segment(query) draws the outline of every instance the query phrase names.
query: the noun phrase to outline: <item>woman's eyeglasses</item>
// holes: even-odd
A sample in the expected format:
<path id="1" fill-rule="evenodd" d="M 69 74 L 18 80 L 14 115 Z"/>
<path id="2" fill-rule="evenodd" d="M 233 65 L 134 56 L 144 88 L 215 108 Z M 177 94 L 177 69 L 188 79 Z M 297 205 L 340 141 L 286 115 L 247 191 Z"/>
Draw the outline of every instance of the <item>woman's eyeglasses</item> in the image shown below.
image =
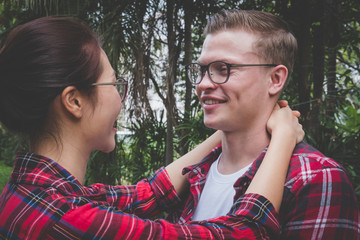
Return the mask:
<path id="1" fill-rule="evenodd" d="M 93 83 L 92 86 L 98 86 L 107 85 L 111 85 L 116 86 L 117 90 L 119 93 L 121 97 L 121 102 L 124 102 L 127 94 L 128 84 L 127 80 L 123 78 L 120 77 L 116 79 L 116 82 L 108 83 Z"/>

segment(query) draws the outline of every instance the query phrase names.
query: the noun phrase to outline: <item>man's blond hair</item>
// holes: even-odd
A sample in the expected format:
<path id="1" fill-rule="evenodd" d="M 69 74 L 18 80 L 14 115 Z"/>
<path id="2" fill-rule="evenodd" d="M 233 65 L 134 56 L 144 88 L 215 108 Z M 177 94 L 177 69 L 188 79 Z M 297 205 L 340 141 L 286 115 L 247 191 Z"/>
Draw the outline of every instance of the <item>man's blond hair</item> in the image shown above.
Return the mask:
<path id="1" fill-rule="evenodd" d="M 229 29 L 240 29 L 257 35 L 258 39 L 253 47 L 256 54 L 258 54 L 266 63 L 273 64 L 280 64 L 284 65 L 288 68 L 289 74 L 292 72 L 295 59 L 295 55 L 297 50 L 297 41 L 291 32 L 287 23 L 277 16 L 267 12 L 252 10 L 223 10 L 210 17 L 204 31 L 205 36 L 210 34 Z"/>

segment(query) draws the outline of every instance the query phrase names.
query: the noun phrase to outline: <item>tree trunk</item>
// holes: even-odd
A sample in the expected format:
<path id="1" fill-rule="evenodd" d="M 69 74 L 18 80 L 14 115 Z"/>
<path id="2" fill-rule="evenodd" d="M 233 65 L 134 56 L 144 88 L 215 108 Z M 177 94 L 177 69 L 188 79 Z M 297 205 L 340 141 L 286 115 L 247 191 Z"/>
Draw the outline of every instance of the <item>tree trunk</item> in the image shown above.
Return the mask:
<path id="1" fill-rule="evenodd" d="M 168 36 L 167 34 L 168 46 L 168 59 L 169 63 L 166 75 L 166 81 L 167 93 L 165 106 L 167 111 L 167 126 L 165 156 L 165 164 L 167 165 L 173 161 L 173 152 L 174 122 L 175 124 L 174 117 L 174 108 L 175 104 L 174 87 L 175 82 L 174 65 L 176 53 L 175 40 L 175 34 L 173 17 L 174 15 L 174 7 L 175 3 L 174 0 L 167 0 L 167 11 L 166 15 L 167 19 L 167 30 Z"/>
<path id="2" fill-rule="evenodd" d="M 327 0 L 326 16 L 327 26 L 328 26 L 327 30 L 329 42 L 328 43 L 328 56 L 327 89 L 328 90 L 327 95 L 327 100 L 326 109 L 327 115 L 330 119 L 334 119 L 336 104 L 337 93 L 336 84 L 336 63 L 337 51 L 339 40 L 339 33 L 338 35 L 339 28 L 338 23 L 339 25 L 338 18 L 338 10 L 337 1 Z"/>
<path id="3" fill-rule="evenodd" d="M 310 35 L 311 19 L 308 0 L 303 0 L 294 2 L 294 10 L 296 25 L 297 26 L 295 29 L 299 47 L 298 54 L 298 68 L 296 72 L 298 72 L 298 83 L 299 103 L 300 101 L 299 110 L 303 117 L 303 124 L 306 129 L 309 125 L 310 113 L 310 86 L 308 78 L 309 78 L 310 67 L 309 60 L 311 48 L 311 39 Z"/>
<path id="4" fill-rule="evenodd" d="M 191 26 L 193 18 L 192 16 L 193 0 L 183 0 L 184 12 L 185 29 L 184 34 L 184 53 L 185 51 L 184 60 L 184 66 L 192 62 L 192 30 Z M 191 109 L 191 105 L 193 86 L 188 76 L 185 76 L 185 95 L 184 118 L 184 123 L 188 123 L 189 121 Z M 185 130 L 180 130 L 180 137 L 179 152 L 181 156 L 188 152 L 189 146 L 188 142 L 189 138 L 186 134 Z"/>
<path id="5" fill-rule="evenodd" d="M 316 9 L 320 18 L 320 24 L 313 27 L 313 72 L 313 99 L 311 112 L 310 117 L 310 133 L 313 138 L 318 142 L 321 135 L 321 126 L 319 117 L 320 115 L 320 108 L 322 104 L 323 85 L 324 79 L 324 63 L 325 59 L 324 38 L 324 30 L 323 32 L 324 27 L 323 16 L 324 16 L 322 2 L 320 1 Z"/>
<path id="6" fill-rule="evenodd" d="M 148 97 L 149 79 L 149 62 L 148 55 L 150 54 L 148 49 L 150 49 L 149 45 L 151 44 L 152 32 L 148 38 L 144 37 L 143 32 L 143 27 L 145 15 L 146 15 L 147 3 L 146 1 L 139 2 L 135 3 L 137 4 L 137 11 L 136 11 L 138 22 L 135 26 L 138 29 L 135 31 L 136 37 L 133 39 L 138 43 L 130 45 L 133 46 L 133 51 L 136 58 L 136 62 L 134 70 L 134 81 L 132 91 L 130 91 L 132 94 L 132 101 L 134 101 L 133 107 L 135 108 L 133 114 L 137 119 L 150 117 L 149 118 L 153 119 L 154 117 L 153 111 L 152 111 Z M 149 20 L 147 24 L 152 25 L 151 21 L 155 21 L 154 17 L 153 19 Z M 130 117 L 133 116 L 131 112 Z"/>

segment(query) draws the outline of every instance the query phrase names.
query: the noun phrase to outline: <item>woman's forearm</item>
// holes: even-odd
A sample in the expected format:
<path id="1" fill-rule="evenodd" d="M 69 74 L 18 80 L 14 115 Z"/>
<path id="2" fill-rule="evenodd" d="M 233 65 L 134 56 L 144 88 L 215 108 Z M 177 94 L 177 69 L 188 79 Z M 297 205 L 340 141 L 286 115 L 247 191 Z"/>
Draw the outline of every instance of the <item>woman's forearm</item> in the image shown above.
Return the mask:
<path id="1" fill-rule="evenodd" d="M 296 144 L 296 139 L 290 140 L 292 139 L 284 135 L 273 133 L 272 138 L 265 156 L 262 162 L 260 167 L 257 172 L 247 190 L 246 193 L 256 193 L 262 195 L 268 199 L 274 206 L 277 211 L 279 211 L 281 204 L 283 194 L 284 184 L 291 156 L 294 148 Z"/>
<path id="2" fill-rule="evenodd" d="M 198 163 L 215 147 L 221 143 L 221 139 L 222 133 L 221 131 L 217 131 L 207 139 L 192 150 L 167 166 L 166 169 L 169 175 L 171 181 L 174 187 L 178 194 L 181 194 L 185 188 L 186 184 L 186 175 L 181 174 L 184 167 L 192 165 Z"/>

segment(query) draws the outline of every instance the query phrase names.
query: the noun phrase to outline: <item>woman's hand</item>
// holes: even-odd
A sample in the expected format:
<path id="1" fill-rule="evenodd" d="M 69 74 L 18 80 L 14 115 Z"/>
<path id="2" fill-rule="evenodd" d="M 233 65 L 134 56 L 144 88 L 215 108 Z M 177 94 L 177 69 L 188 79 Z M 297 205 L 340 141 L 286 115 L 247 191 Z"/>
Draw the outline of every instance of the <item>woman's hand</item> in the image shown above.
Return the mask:
<path id="1" fill-rule="evenodd" d="M 303 130 L 302 125 L 297 121 L 300 116 L 300 112 L 296 111 L 292 111 L 288 105 L 288 102 L 284 100 L 280 100 L 275 106 L 271 115 L 267 123 L 267 131 L 273 136 L 278 134 L 282 136 L 284 139 L 288 139 L 290 141 L 295 141 L 297 144 L 303 140 L 305 134 Z"/>

